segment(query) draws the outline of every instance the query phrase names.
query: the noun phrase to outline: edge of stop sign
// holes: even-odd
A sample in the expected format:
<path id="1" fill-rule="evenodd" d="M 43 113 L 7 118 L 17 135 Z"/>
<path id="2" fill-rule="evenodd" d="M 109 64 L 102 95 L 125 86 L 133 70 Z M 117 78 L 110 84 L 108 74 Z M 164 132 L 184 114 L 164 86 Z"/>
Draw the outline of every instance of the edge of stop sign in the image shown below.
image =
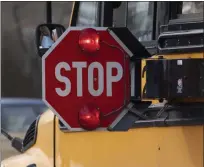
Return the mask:
<path id="1" fill-rule="evenodd" d="M 72 128 L 60 115 L 49 103 L 46 99 L 45 86 L 45 68 L 44 63 L 45 65 L 45 60 L 49 55 L 56 47 L 66 36 L 70 31 L 75 30 L 80 30 L 78 31 L 88 28 L 92 28 L 96 30 L 103 31 L 107 31 L 108 29 L 108 27 L 69 27 L 57 40 L 52 46 L 42 57 L 42 86 L 43 90 L 42 91 L 42 98 L 44 102 L 59 119 L 68 129 L 66 130 L 71 131 L 86 131 L 82 128 Z M 109 31 L 109 33 L 118 43 L 131 58 L 133 55 L 133 54 L 123 43 L 116 35 L 113 31 Z M 121 116 L 121 118 L 122 118 L 124 114 L 123 113 L 119 115 L 113 123 L 114 125 L 118 119 L 119 121 Z M 96 130 L 107 130 L 107 128 L 99 128 Z M 125 109 L 125 112 L 127 112 L 127 109 Z"/>

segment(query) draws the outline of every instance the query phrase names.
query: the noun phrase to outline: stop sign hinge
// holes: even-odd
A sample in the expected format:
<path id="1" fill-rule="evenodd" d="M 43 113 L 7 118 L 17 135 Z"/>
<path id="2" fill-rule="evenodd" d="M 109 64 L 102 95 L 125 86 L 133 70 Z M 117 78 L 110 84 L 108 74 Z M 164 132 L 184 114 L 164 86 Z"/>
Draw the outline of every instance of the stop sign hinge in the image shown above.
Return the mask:
<path id="1" fill-rule="evenodd" d="M 127 131 L 131 128 L 132 128 L 136 121 L 141 119 L 146 120 L 150 118 L 143 114 L 147 111 L 146 110 L 149 106 L 149 104 L 145 104 L 146 106 L 143 105 L 143 109 L 137 109 L 133 103 L 129 103 L 127 106 L 116 119 L 108 128 L 108 130 L 113 131 Z"/>

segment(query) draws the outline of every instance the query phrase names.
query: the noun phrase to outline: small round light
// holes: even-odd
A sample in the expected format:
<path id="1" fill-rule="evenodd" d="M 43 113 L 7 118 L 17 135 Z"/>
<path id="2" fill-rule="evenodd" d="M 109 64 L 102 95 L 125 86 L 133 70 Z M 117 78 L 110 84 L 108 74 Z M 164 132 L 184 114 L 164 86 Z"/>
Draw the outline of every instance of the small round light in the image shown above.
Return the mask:
<path id="1" fill-rule="evenodd" d="M 88 105 L 84 105 L 79 112 L 79 123 L 81 126 L 83 128 L 87 130 L 93 130 L 99 127 L 100 125 L 100 112 L 96 107 L 95 105 L 91 104 L 86 104 Z"/>
<path id="2" fill-rule="evenodd" d="M 100 49 L 100 39 L 99 35 L 95 29 L 91 28 L 87 28 L 87 29 L 82 30 L 80 35 L 79 38 L 79 45 L 82 50 L 87 52 L 91 53 L 95 52 Z"/>

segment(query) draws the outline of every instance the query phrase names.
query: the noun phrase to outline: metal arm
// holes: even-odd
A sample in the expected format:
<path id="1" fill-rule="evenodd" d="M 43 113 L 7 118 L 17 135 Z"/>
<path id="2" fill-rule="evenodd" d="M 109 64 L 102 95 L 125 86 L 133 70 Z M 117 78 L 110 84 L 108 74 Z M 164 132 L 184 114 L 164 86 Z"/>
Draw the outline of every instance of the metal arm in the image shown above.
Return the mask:
<path id="1" fill-rule="evenodd" d="M 1 133 L 9 140 L 12 141 L 13 139 L 14 138 L 10 135 L 8 134 L 10 133 L 6 132 L 6 129 L 5 131 L 2 127 L 1 129 Z"/>
<path id="2" fill-rule="evenodd" d="M 10 141 L 11 141 L 11 146 L 21 153 L 22 151 L 23 146 L 23 142 L 22 139 L 21 139 L 17 137 L 13 137 L 7 132 L 5 132 L 7 131 L 2 128 L 1 129 L 1 133 Z"/>

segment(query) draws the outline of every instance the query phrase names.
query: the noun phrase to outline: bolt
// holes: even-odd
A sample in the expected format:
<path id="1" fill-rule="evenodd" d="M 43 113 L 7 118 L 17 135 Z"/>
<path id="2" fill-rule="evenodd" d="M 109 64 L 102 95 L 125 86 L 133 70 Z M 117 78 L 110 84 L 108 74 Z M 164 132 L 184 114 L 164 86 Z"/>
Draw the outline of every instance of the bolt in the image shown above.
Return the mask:
<path id="1" fill-rule="evenodd" d="M 168 43 L 166 39 L 165 41 L 165 47 L 169 46 L 168 45 Z"/>

